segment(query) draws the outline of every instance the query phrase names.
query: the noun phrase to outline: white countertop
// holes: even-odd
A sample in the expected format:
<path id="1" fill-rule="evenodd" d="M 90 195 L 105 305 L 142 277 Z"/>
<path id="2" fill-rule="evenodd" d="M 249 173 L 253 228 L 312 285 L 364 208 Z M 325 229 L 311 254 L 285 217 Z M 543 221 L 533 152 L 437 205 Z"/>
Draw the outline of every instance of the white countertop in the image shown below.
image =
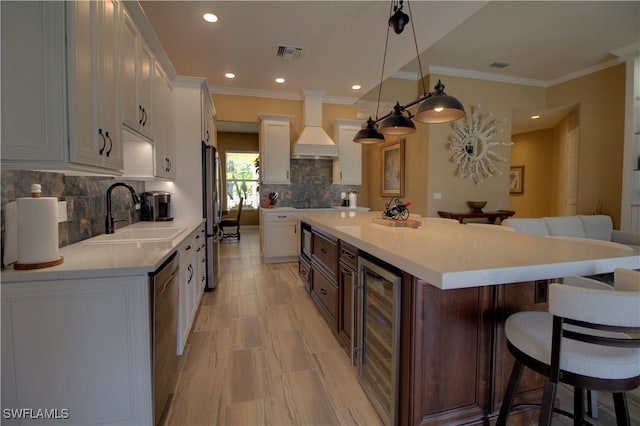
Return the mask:
<path id="1" fill-rule="evenodd" d="M 355 213 L 306 213 L 298 214 L 301 220 L 413 275 L 441 289 L 452 289 L 535 280 L 550 279 L 578 275 L 583 276 L 611 272 L 617 267 L 640 269 L 640 253 L 576 241 L 569 241 L 469 226 L 435 218 L 422 218 L 422 224 L 418 229 L 386 226 L 372 223 L 372 219 L 380 216 L 381 212 Z"/>
<path id="2" fill-rule="evenodd" d="M 181 228 L 185 229 L 171 240 L 164 241 L 120 242 L 115 243 L 97 242 L 104 236 L 98 236 L 63 247 L 58 251 L 64 258 L 64 263 L 53 267 L 30 270 L 19 270 L 7 269 L 2 271 L 1 278 L 2 283 L 64 279 L 95 278 L 121 276 L 144 275 L 157 269 L 181 243 L 186 238 L 199 226 L 203 223 L 203 219 L 165 222 L 139 222 L 116 230 L 116 234 L 132 229 L 167 228 Z"/>
<path id="3" fill-rule="evenodd" d="M 276 214 L 284 212 L 308 213 L 325 212 L 334 212 L 338 211 L 349 212 L 366 212 L 370 210 L 368 207 L 354 207 L 332 206 L 333 207 L 319 208 L 306 208 L 284 207 L 273 207 L 269 208 L 261 207 L 260 210 L 265 214 Z"/>

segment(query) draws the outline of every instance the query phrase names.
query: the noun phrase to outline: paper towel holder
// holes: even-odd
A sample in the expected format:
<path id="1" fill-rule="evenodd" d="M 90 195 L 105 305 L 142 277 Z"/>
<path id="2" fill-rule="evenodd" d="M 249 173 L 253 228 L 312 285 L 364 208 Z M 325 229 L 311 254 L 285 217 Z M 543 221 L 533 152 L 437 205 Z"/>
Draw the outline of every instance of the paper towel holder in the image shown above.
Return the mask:
<path id="1" fill-rule="evenodd" d="M 14 270 L 29 270 L 45 268 L 56 266 L 62 264 L 64 260 L 63 256 L 59 255 L 58 257 L 52 260 L 43 262 L 31 263 L 24 263 L 14 262 L 13 266 Z M 37 184 L 33 184 L 31 187 L 31 198 L 41 198 L 41 185 Z"/>

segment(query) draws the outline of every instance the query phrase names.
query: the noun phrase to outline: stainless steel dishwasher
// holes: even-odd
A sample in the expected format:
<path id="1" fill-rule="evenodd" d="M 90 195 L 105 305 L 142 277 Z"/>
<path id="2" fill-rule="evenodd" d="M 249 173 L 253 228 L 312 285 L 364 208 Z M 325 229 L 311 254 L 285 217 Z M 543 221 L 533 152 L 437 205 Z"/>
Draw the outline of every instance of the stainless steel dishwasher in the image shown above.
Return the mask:
<path id="1" fill-rule="evenodd" d="M 163 424 L 174 394 L 178 375 L 177 339 L 178 305 L 178 291 L 179 287 L 178 280 L 179 257 L 176 251 L 154 272 L 150 274 L 152 343 L 152 376 L 154 416 L 154 425 Z"/>

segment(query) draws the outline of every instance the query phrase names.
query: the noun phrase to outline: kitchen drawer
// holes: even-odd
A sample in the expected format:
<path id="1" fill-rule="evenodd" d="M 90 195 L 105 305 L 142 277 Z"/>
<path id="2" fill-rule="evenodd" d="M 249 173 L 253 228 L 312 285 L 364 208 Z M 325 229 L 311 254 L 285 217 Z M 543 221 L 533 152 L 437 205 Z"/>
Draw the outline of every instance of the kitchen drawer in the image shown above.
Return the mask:
<path id="1" fill-rule="evenodd" d="M 307 292 L 310 292 L 311 274 L 311 266 L 308 260 L 304 256 L 300 255 L 299 258 L 299 275 L 303 282 L 305 288 Z"/>
<path id="2" fill-rule="evenodd" d="M 339 243 L 340 250 L 339 248 L 339 257 L 340 261 L 344 263 L 348 266 L 357 271 L 358 253 L 358 249 L 355 247 L 341 240 Z"/>
<path id="3" fill-rule="evenodd" d="M 315 231 L 313 231 L 312 248 L 312 259 L 324 268 L 325 268 L 331 279 L 335 282 L 337 278 L 338 257 L 337 242 L 336 240 Z"/>
<path id="4" fill-rule="evenodd" d="M 321 272 L 312 268 L 312 278 L 311 295 L 325 317 L 331 328 L 335 331 L 337 326 L 338 302 L 338 288 L 332 281 Z"/>

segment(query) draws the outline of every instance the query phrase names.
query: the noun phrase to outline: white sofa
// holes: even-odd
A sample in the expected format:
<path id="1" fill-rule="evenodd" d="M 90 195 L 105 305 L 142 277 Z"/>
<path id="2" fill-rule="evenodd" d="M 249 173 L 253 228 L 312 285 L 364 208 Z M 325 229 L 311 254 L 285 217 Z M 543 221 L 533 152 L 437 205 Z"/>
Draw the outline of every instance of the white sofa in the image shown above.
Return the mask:
<path id="1" fill-rule="evenodd" d="M 613 229 L 611 218 L 605 215 L 577 215 L 575 216 L 543 217 L 544 218 L 511 218 L 503 220 L 501 225 L 513 228 L 516 232 L 534 235 L 553 237 L 562 237 L 587 239 L 594 243 L 601 241 L 606 241 L 620 244 L 628 246 L 640 252 L 640 233 L 625 232 Z"/>

